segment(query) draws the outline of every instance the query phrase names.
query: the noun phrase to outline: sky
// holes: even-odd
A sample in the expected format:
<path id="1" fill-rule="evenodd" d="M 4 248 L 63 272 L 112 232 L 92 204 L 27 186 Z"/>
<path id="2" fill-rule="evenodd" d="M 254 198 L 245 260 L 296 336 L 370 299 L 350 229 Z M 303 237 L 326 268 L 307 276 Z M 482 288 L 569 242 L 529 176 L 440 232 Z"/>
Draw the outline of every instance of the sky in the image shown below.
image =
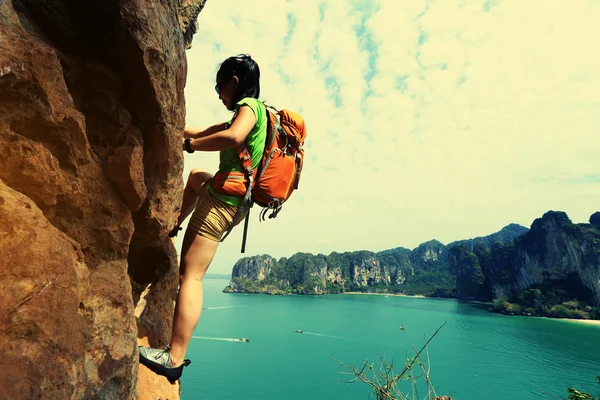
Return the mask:
<path id="1" fill-rule="evenodd" d="M 585 223 L 600 206 L 600 56 L 596 45 L 600 42 L 600 1 L 522 1 L 388 0 L 352 1 L 256 0 L 250 3 L 228 0 L 208 0 L 198 19 L 199 29 L 188 52 L 188 76 L 185 90 L 188 125 L 204 128 L 232 117 L 213 90 L 218 64 L 233 54 L 248 53 L 261 68 L 261 100 L 301 113 L 306 122 L 305 162 L 299 186 L 276 219 L 258 222 L 259 206 L 252 209 L 246 253 L 240 254 L 241 224 L 220 246 L 208 273 L 229 273 L 239 258 L 265 253 L 280 259 L 302 251 L 315 254 L 361 250 L 379 251 L 400 246 L 412 249 L 432 238 L 444 243 L 490 234 L 513 222 L 527 227 L 549 210 L 565 211 L 574 223 Z M 218 152 L 185 154 L 184 180 L 193 167 L 217 172 Z M 175 242 L 180 250 L 182 234 Z"/>

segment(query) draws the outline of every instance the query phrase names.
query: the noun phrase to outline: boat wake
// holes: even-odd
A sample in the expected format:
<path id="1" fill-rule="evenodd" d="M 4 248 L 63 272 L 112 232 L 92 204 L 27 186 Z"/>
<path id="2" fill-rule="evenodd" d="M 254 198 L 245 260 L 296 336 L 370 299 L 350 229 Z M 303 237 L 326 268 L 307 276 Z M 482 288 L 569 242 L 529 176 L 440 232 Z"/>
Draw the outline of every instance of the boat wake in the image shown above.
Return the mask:
<path id="1" fill-rule="evenodd" d="M 211 307 L 203 308 L 203 310 L 213 310 L 222 309 L 231 308 L 240 307 L 238 306 L 218 306 L 216 307 Z"/>
<path id="2" fill-rule="evenodd" d="M 343 337 L 325 334 L 311 332 L 303 331 L 302 334 L 311 335 L 317 336 L 326 337 L 343 340 L 355 340 L 353 339 Z"/>
<path id="3" fill-rule="evenodd" d="M 213 340 L 220 341 L 236 342 L 240 342 L 242 341 L 238 338 L 229 338 L 213 337 L 193 336 L 191 337 L 195 339 Z"/>

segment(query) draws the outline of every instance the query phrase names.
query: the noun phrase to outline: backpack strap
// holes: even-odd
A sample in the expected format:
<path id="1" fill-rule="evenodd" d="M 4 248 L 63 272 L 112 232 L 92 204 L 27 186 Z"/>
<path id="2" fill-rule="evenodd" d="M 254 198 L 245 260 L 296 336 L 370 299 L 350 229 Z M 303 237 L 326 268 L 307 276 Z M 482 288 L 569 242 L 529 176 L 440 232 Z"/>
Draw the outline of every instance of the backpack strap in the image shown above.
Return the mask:
<path id="1" fill-rule="evenodd" d="M 267 108 L 272 110 L 276 113 L 277 113 L 280 111 L 277 109 L 273 106 L 269 104 L 265 101 L 263 101 L 263 105 Z"/>
<path id="2" fill-rule="evenodd" d="M 271 130 L 267 132 L 267 140 L 271 143 L 268 143 L 270 148 L 272 143 L 281 130 L 281 119 L 280 115 L 275 113 L 275 123 Z M 257 178 L 256 176 L 256 181 L 260 181 L 265 170 L 273 154 L 274 153 L 270 153 L 266 160 L 262 159 L 258 169 L 259 172 Z M 270 119 L 267 128 L 268 130 L 271 124 Z"/>
<path id="3" fill-rule="evenodd" d="M 248 213 L 246 214 L 243 233 L 241 253 L 245 253 L 245 249 L 249 219 L 250 209 L 253 203 L 252 196 L 252 191 L 255 181 L 255 171 L 252 166 L 252 159 L 244 141 L 240 146 L 235 147 L 247 177 L 247 181 L 246 192 L 229 228 L 220 241 L 222 243 L 231 232 L 233 228 L 239 221 L 240 216 L 245 212 L 246 208 L 248 208 Z M 280 131 L 280 117 L 276 108 L 263 101 L 263 104 L 267 113 L 269 108 L 275 111 L 277 120 L 274 132 L 276 134 L 279 129 Z M 267 128 L 268 130 L 269 120 L 267 116 Z M 262 165 L 257 169 L 260 170 Z"/>
<path id="4" fill-rule="evenodd" d="M 252 190 L 255 181 L 254 176 L 254 171 L 252 167 L 252 159 L 244 142 L 236 147 L 237 152 L 245 172 L 247 180 L 246 188 L 246 192 L 229 228 L 219 242 L 223 242 L 233 229 L 239 222 L 240 217 L 243 215 L 247 208 L 251 208 L 253 202 L 252 199 Z M 247 211 L 244 229 L 241 252 L 245 253 L 245 246 L 249 215 L 249 210 Z"/>
<path id="5" fill-rule="evenodd" d="M 299 153 L 301 153 L 303 146 L 299 144 L 295 154 L 296 167 L 297 167 L 295 180 L 294 187 L 297 190 L 299 186 L 299 182 L 301 173 L 302 166 L 301 163 L 302 161 L 300 155 L 299 157 Z"/>
<path id="6" fill-rule="evenodd" d="M 250 209 L 249 209 L 247 214 L 246 215 L 244 224 L 243 235 L 242 240 L 241 253 L 245 253 L 246 240 L 247 236 L 247 232 L 248 228 L 249 220 Z"/>

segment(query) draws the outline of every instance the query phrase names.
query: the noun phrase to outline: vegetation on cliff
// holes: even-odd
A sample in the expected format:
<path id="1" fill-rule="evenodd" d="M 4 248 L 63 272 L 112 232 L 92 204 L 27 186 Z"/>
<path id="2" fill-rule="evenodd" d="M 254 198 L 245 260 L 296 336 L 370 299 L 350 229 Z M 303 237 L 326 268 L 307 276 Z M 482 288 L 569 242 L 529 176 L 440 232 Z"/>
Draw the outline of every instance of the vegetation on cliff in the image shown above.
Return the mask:
<path id="1" fill-rule="evenodd" d="M 231 292 L 239 292 L 281 294 L 332 294 L 348 292 L 404 294 L 446 298 L 457 297 L 456 278 L 451 268 L 448 247 L 437 241 L 433 240 L 422 244 L 413 250 L 400 247 L 375 253 L 366 250 L 341 253 L 334 252 L 329 255 L 318 254 L 298 253 L 289 258 L 274 259 L 267 255 L 244 258 L 238 261 L 233 269 L 231 283 L 224 291 Z M 470 239 L 474 242 L 488 243 L 493 240 L 506 241 L 513 239 L 528 229 L 515 225 L 511 225 L 489 237 Z"/>
<path id="2" fill-rule="evenodd" d="M 399 294 L 457 298 L 461 300 L 491 302 L 490 311 L 514 315 L 525 315 L 600 320 L 600 213 L 592 214 L 589 224 L 573 224 L 565 213 L 550 211 L 533 222 L 530 230 L 515 224 L 510 224 L 498 232 L 488 236 L 454 242 L 446 246 L 435 240 L 424 243 L 412 250 L 400 247 L 379 252 L 361 251 L 313 255 L 300 252 L 288 258 L 274 259 L 267 255 L 241 259 L 234 267 L 230 284 L 225 291 L 279 294 L 316 294 L 354 292 Z"/>
<path id="3" fill-rule="evenodd" d="M 441 297 L 455 297 L 454 279 L 444 260 L 420 260 L 416 257 L 411 257 L 409 249 L 396 249 L 382 253 L 376 253 L 365 251 L 338 253 L 334 252 L 327 256 L 298 253 L 289 258 L 277 260 L 272 259 L 270 268 L 256 266 L 254 273 L 240 274 L 241 270 L 249 270 L 248 266 L 253 260 L 247 257 L 239 261 L 234 268 L 231 282 L 225 291 L 234 292 L 267 293 L 272 294 L 334 294 L 348 292 L 420 294 Z M 264 279 L 255 279 L 259 275 L 263 275 Z"/>
<path id="4" fill-rule="evenodd" d="M 540 288 L 532 288 L 524 290 L 517 295 L 509 299 L 504 298 L 496 299 L 492 303 L 491 311 L 511 315 L 542 316 L 556 318 L 585 319 L 596 319 L 600 320 L 600 307 L 593 306 L 588 302 L 578 300 L 576 294 L 567 295 L 568 292 L 560 289 L 560 284 L 555 288 L 548 284 L 543 292 Z"/>
<path id="5" fill-rule="evenodd" d="M 598 287 L 593 285 L 600 273 L 600 231 L 592 224 L 573 224 L 563 212 L 548 212 L 541 218 L 533 222 L 531 230 L 508 244 L 495 243 L 491 248 L 482 243 L 472 247 L 462 244 L 450 248 L 450 260 L 456 279 L 458 298 L 465 300 L 493 301 L 492 311 L 512 315 L 534 315 L 560 318 L 593 319 L 600 319 L 600 307 L 598 296 Z M 590 218 L 590 222 L 594 221 L 596 213 Z"/>

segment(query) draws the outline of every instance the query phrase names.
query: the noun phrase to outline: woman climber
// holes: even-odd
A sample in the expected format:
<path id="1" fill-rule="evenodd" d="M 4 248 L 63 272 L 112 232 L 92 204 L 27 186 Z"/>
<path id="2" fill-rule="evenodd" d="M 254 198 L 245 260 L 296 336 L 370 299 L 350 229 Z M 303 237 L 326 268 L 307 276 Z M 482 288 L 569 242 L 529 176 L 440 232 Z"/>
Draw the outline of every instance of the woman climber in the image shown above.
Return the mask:
<path id="1" fill-rule="evenodd" d="M 180 226 L 189 214 L 194 211 L 186 230 L 181 251 L 180 270 L 180 287 L 175 307 L 170 345 L 163 349 L 139 347 L 140 362 L 172 382 L 179 379 L 183 370 L 191 361 L 184 359 L 191 336 L 200 318 L 202 309 L 203 291 L 202 281 L 216 251 L 222 235 L 243 218 L 234 218 L 244 198 L 222 194 L 212 188 L 211 181 L 214 175 L 194 168 L 190 174 L 185 187 L 180 216 L 175 227 L 168 236 L 173 237 L 181 230 Z M 184 133 L 184 149 L 189 152 L 198 151 L 220 151 L 219 173 L 244 172 L 236 147 L 244 143 L 252 159 L 252 166 L 255 170 L 260 163 L 265 146 L 267 122 L 267 112 L 264 105 L 258 100 L 260 92 L 260 71 L 257 63 L 248 55 L 239 55 L 227 59 L 221 64 L 217 73 L 215 90 L 227 109 L 235 112 L 231 121 L 214 125 L 204 130 L 186 126 Z"/>

